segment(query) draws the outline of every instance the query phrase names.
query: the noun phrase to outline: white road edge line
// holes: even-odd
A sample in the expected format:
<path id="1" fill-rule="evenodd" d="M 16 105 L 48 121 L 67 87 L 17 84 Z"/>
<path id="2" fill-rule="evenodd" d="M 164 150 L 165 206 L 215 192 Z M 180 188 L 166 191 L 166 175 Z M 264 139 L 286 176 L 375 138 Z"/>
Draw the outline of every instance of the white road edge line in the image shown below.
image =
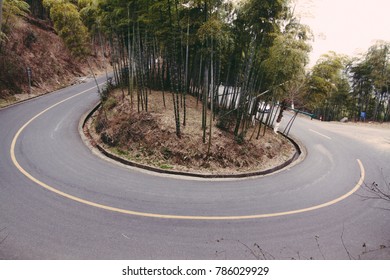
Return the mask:
<path id="1" fill-rule="evenodd" d="M 319 135 L 327 139 L 332 140 L 332 138 L 328 136 L 316 131 L 312 129 L 309 129 L 310 131 Z"/>

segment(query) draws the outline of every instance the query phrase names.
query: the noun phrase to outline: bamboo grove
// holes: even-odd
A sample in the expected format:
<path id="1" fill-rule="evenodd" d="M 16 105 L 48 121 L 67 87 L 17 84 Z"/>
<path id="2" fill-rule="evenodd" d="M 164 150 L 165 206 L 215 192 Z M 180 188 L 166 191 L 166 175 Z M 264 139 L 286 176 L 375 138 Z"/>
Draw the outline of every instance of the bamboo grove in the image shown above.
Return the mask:
<path id="1" fill-rule="evenodd" d="M 307 28 L 302 25 L 293 17 L 288 0 L 256 0 L 244 1 L 238 6 L 231 1 L 213 0 L 198 0 L 194 1 L 170 0 L 157 1 L 149 0 L 83 0 L 78 2 L 81 18 L 91 34 L 100 42 L 101 47 L 110 51 L 109 55 L 113 68 L 115 84 L 122 87 L 123 95 L 128 94 L 138 111 L 148 111 L 148 97 L 152 89 L 161 91 L 162 103 L 172 102 L 177 136 L 181 136 L 182 126 L 186 126 L 186 98 L 188 94 L 195 96 L 202 107 L 203 142 L 207 142 L 207 129 L 211 130 L 212 122 L 216 121 L 222 129 L 231 129 L 237 138 L 243 140 L 254 117 L 260 118 L 259 109 L 282 99 L 286 91 L 283 85 L 297 75 L 303 73 L 309 50 Z M 263 123 L 271 124 L 271 118 L 262 120 Z M 261 121 L 259 125 L 257 137 L 260 135 Z"/>

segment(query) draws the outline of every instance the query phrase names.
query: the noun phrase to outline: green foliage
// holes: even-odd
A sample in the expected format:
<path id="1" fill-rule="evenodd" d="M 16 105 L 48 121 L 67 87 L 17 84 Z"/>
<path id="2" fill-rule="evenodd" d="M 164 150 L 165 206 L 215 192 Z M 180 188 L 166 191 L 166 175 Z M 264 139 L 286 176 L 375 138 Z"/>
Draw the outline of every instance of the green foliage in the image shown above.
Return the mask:
<path id="1" fill-rule="evenodd" d="M 350 100 L 350 87 L 346 71 L 346 67 L 348 63 L 348 60 L 345 56 L 339 55 L 331 51 L 330 53 L 323 55 L 313 68 L 308 80 L 308 92 L 307 101 L 308 99 L 307 107 L 313 111 L 319 116 L 322 115 L 324 120 L 334 120 L 343 117 L 349 106 Z"/>
<path id="2" fill-rule="evenodd" d="M 4 32 L 0 30 L 0 51 L 2 48 L 2 43 L 6 41 L 8 37 L 7 36 Z"/>
<path id="3" fill-rule="evenodd" d="M 0 98 L 6 97 L 9 94 L 20 93 L 22 84 L 26 82 L 24 72 L 23 61 L 14 52 L 9 50 L 6 46 L 9 38 L 13 31 L 13 26 L 17 17 L 27 15 L 29 11 L 29 6 L 25 1 L 17 0 L 1 0 L 0 3 Z"/>
<path id="4" fill-rule="evenodd" d="M 2 33 L 2 26 L 3 10 L 3 0 L 0 0 L 0 37 Z M 1 41 L 1 36 L 0 38 L 0 43 Z"/>
<path id="5" fill-rule="evenodd" d="M 310 37 L 307 35 L 309 31 L 307 27 L 296 22 L 293 18 L 290 23 L 286 26 L 286 30 L 282 34 L 277 35 L 272 46 L 269 51 L 269 57 L 264 61 L 263 66 L 265 70 L 267 78 L 272 84 L 276 86 L 285 84 L 288 82 L 299 79 L 305 75 L 305 67 L 308 63 L 309 59 L 308 55 L 311 49 L 311 48 L 307 41 Z M 285 95 L 286 91 L 281 94 Z M 280 96 L 282 99 L 284 96 Z"/>
<path id="6" fill-rule="evenodd" d="M 99 24 L 97 21 L 98 21 L 98 12 L 99 14 L 98 5 L 98 1 L 96 0 L 79 0 L 78 2 L 78 6 L 80 9 L 80 15 L 81 19 L 85 26 L 89 29 L 90 33 L 93 33 L 96 29 Z"/>
<path id="7" fill-rule="evenodd" d="M 80 58 L 85 57 L 88 53 L 87 39 L 89 37 L 87 29 L 81 21 L 80 14 L 76 5 L 66 0 L 43 0 L 43 4 L 50 12 L 50 17 L 54 23 L 54 27 L 57 32 L 73 55 Z"/>
<path id="8" fill-rule="evenodd" d="M 3 17 L 5 22 L 9 21 L 11 17 L 20 16 L 26 16 L 29 12 L 29 7 L 28 3 L 22 0 L 4 0 L 3 7 Z"/>
<path id="9" fill-rule="evenodd" d="M 201 25 L 197 32 L 197 35 L 202 43 L 204 43 L 208 40 L 212 39 L 218 43 L 223 42 L 227 34 L 223 31 L 226 31 L 226 28 L 224 28 L 224 22 L 216 16 L 212 16 L 214 17 L 211 17 L 205 22 Z"/>
<path id="10" fill-rule="evenodd" d="M 11 31 L 11 26 L 10 26 L 16 17 L 20 16 L 24 16 L 28 14 L 29 12 L 29 6 L 25 1 L 19 0 L 0 0 L 0 49 L 1 47 L 1 42 L 6 40 L 5 39 L 7 38 L 6 33 Z"/>
<path id="11" fill-rule="evenodd" d="M 113 97 L 108 97 L 108 98 L 105 102 L 104 100 L 103 106 L 105 110 L 110 110 L 114 108 L 117 104 L 117 100 Z"/>
<path id="12" fill-rule="evenodd" d="M 375 91 L 380 92 L 385 90 L 388 85 L 390 70 L 389 72 L 390 63 L 389 65 L 390 59 L 390 43 L 383 42 L 379 42 L 368 49 L 365 59 L 367 64 L 371 65 L 370 76 L 373 82 L 373 86 L 375 87 Z"/>
<path id="13" fill-rule="evenodd" d="M 247 0 L 244 4 L 240 12 L 239 16 L 243 18 L 239 19 L 244 23 L 245 29 L 255 36 L 257 44 L 262 46 L 263 55 L 267 55 L 267 51 L 272 45 L 275 38 L 281 31 L 283 22 L 287 17 L 289 10 L 289 0 Z"/>
<path id="14" fill-rule="evenodd" d="M 168 170 L 170 169 L 174 169 L 172 168 L 174 167 L 168 164 L 160 164 L 160 166 L 158 166 L 162 169 L 167 169 L 165 170 L 169 169 Z"/>
<path id="15" fill-rule="evenodd" d="M 367 118 L 378 121 L 386 121 L 390 120 L 390 94 L 389 90 L 390 82 L 390 42 L 378 42 L 370 48 L 364 56 L 351 62 L 349 69 L 351 76 L 353 90 L 352 94 L 355 99 L 355 105 L 354 112 L 355 118 L 359 117 L 360 112 L 367 112 Z"/>

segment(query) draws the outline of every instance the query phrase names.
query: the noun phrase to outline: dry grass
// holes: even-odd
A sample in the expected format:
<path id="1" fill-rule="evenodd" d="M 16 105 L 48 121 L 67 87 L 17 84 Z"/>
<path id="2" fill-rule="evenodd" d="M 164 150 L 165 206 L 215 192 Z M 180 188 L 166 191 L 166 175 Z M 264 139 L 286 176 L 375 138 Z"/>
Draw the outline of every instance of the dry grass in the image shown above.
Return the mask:
<path id="1" fill-rule="evenodd" d="M 258 140 L 245 139 L 244 143 L 240 145 L 236 142 L 232 133 L 220 130 L 215 125 L 215 120 L 212 130 L 212 143 L 210 152 L 207 156 L 208 145 L 202 142 L 201 116 L 202 104 L 197 104 L 196 98 L 188 95 L 186 99 L 187 123 L 185 127 L 181 125 L 182 132 L 180 140 L 176 135 L 172 98 L 172 94 L 165 92 L 166 109 L 163 104 L 163 94 L 159 92 L 152 92 L 149 96 L 149 105 L 148 112 L 137 113 L 137 104 L 135 96 L 132 105 L 128 95 L 122 101 L 122 92 L 119 90 L 112 94 L 105 103 L 102 110 L 95 115 L 94 128 L 90 128 L 91 133 L 98 127 L 98 134 L 93 133 L 95 140 L 109 148 L 115 153 L 130 160 L 156 167 L 176 170 L 215 174 L 228 174 L 240 172 L 247 172 L 265 170 L 280 164 L 291 158 L 295 151 L 291 143 L 279 135 L 274 134 L 272 130 L 267 130 L 266 134 Z M 181 124 L 183 120 L 183 108 L 180 109 Z M 254 128 L 250 128 L 248 135 L 250 136 Z"/>
<path id="2" fill-rule="evenodd" d="M 86 62 L 82 62 L 73 58 L 58 35 L 46 28 L 32 24 L 25 20 L 19 19 L 16 23 L 13 31 L 9 36 L 9 40 L 3 45 L 6 55 L 18 58 L 9 61 L 17 61 L 12 65 L 17 71 L 18 75 L 11 76 L 4 85 L 0 85 L 0 108 L 13 103 L 60 89 L 75 83 L 80 83 L 79 78 L 86 76 L 91 74 Z M 103 69 L 100 56 L 95 57 L 91 56 L 89 59 L 96 75 L 103 73 Z M 29 91 L 29 85 L 26 70 L 26 66 L 32 69 L 32 91 L 30 95 Z M 10 85 L 15 84 L 19 88 L 15 93 Z M 0 59 L 7 59 L 3 57 Z"/>

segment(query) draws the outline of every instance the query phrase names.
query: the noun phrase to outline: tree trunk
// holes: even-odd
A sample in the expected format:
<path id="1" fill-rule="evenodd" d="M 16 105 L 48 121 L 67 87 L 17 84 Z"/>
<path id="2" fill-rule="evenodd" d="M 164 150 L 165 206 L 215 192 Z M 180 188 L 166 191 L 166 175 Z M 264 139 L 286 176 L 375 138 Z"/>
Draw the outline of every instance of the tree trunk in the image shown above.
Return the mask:
<path id="1" fill-rule="evenodd" d="M 208 80 L 209 76 L 209 67 L 207 63 L 205 64 L 204 79 L 204 87 L 202 95 L 203 99 L 202 114 L 202 118 L 203 138 L 203 143 L 206 143 L 206 137 L 207 117 L 207 101 L 209 93 L 209 84 Z"/>
<path id="2" fill-rule="evenodd" d="M 2 21 L 2 14 L 3 0 L 0 0 L 0 33 L 1 35 Z"/>
<path id="3" fill-rule="evenodd" d="M 185 72 L 185 77 L 183 97 L 184 104 L 183 117 L 183 126 L 186 126 L 186 118 L 187 120 L 186 111 L 186 95 L 188 91 L 188 76 L 189 52 L 189 27 L 190 25 L 189 20 L 189 16 L 188 18 L 187 29 L 186 48 L 186 53 Z"/>
<path id="4" fill-rule="evenodd" d="M 131 37 L 130 17 L 130 5 L 128 5 L 128 18 L 129 22 L 127 31 L 128 33 L 127 43 L 128 61 L 128 80 L 129 78 L 128 85 L 128 95 L 130 95 L 130 97 L 131 109 L 133 106 L 133 86 L 134 88 L 133 81 L 133 55 Z"/>
<path id="5" fill-rule="evenodd" d="M 213 44 L 213 39 L 211 39 L 211 78 L 210 85 L 211 83 L 210 102 L 210 108 L 209 133 L 208 151 L 207 153 L 209 156 L 211 147 L 212 133 L 213 116 L 214 106 L 214 65 Z"/>
<path id="6" fill-rule="evenodd" d="M 389 94 L 387 104 L 387 108 L 384 118 L 384 122 L 385 122 L 389 121 L 390 111 L 390 96 Z"/>

